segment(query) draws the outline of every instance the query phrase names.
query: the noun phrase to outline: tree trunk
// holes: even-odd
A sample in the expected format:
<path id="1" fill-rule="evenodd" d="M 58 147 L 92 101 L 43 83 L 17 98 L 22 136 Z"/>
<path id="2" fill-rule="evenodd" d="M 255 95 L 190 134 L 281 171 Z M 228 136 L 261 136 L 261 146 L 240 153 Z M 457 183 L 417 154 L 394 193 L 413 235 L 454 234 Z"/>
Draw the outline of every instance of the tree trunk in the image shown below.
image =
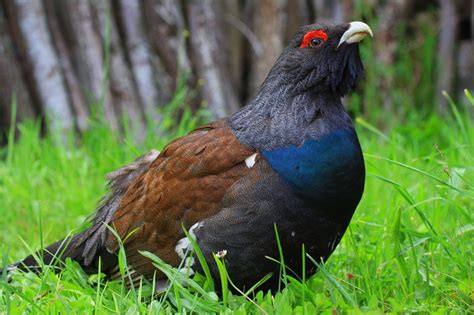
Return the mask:
<path id="1" fill-rule="evenodd" d="M 0 4 L 0 92 L 0 134 L 10 128 L 10 123 L 13 98 L 16 98 L 17 114 L 17 122 L 27 118 L 35 118 L 36 112 L 32 105 L 26 85 L 23 80 L 22 71 L 16 55 L 14 49 L 5 17 L 5 13 L 3 8 Z"/>
<path id="2" fill-rule="evenodd" d="M 141 19 L 141 11 L 138 3 L 134 0 L 120 0 L 120 18 L 124 35 L 125 47 L 129 57 L 134 80 L 140 100 L 144 107 L 145 113 L 156 119 L 158 118 L 156 110 L 156 105 L 165 103 L 169 99 L 163 93 L 159 94 L 154 83 L 153 72 L 151 64 L 151 56 L 148 44 L 145 36 Z"/>
<path id="3" fill-rule="evenodd" d="M 440 0 L 441 9 L 440 16 L 440 30 L 438 46 L 438 54 L 439 66 L 437 88 L 439 109 L 442 111 L 447 111 L 447 101 L 442 94 L 442 91 L 446 91 L 448 94 L 452 94 L 453 90 L 453 83 L 455 71 L 454 56 L 456 50 L 456 39 L 458 20 L 458 15 L 456 7 L 456 1 L 450 0 Z"/>
<path id="4" fill-rule="evenodd" d="M 284 47 L 283 40 L 285 34 L 286 14 L 284 10 L 286 6 L 286 0 L 275 1 L 273 0 L 260 0 L 251 3 L 253 14 L 252 18 L 253 22 L 252 26 L 262 48 L 262 53 L 259 55 L 253 55 L 252 62 L 252 66 L 250 70 L 250 96 L 254 96 Z"/>
<path id="5" fill-rule="evenodd" d="M 319 0 L 313 0 L 314 17 L 317 22 L 335 23 L 346 22 L 351 22 L 345 20 L 346 16 L 345 15 L 345 1 Z"/>
<path id="6" fill-rule="evenodd" d="M 313 23 L 313 22 L 310 18 L 309 11 L 309 7 L 306 1 L 302 0 L 296 1 L 287 1 L 287 6 L 286 10 L 287 14 L 287 20 L 285 32 L 283 40 L 284 42 L 283 46 L 290 41 L 293 37 L 295 33 L 299 30 L 301 26 Z"/>
<path id="7" fill-rule="evenodd" d="M 92 106 L 99 106 L 111 128 L 116 131 L 118 127 L 117 113 L 114 108 L 109 90 L 106 84 L 106 71 L 108 71 L 104 59 L 104 54 L 101 35 L 94 25 L 93 13 L 90 3 L 86 0 L 80 1 L 55 1 L 58 9 L 59 18 L 65 39 L 69 46 L 72 52 L 73 67 L 78 76 L 80 83 L 80 88 L 86 97 L 86 101 Z"/>
<path id="8" fill-rule="evenodd" d="M 89 121 L 88 122 L 89 114 L 87 104 L 81 91 L 80 85 L 73 70 L 70 57 L 71 57 L 70 52 L 60 31 L 61 29 L 58 22 L 54 3 L 52 0 L 45 0 L 44 3 L 47 19 L 49 23 L 49 29 L 51 30 L 51 34 L 58 56 L 59 61 L 61 66 L 67 88 L 70 96 L 71 102 L 79 131 L 83 132 L 87 129 Z"/>
<path id="9" fill-rule="evenodd" d="M 377 12 L 380 17 L 380 24 L 375 34 L 376 41 L 375 46 L 375 53 L 377 60 L 388 67 L 390 67 L 395 62 L 395 54 L 397 46 L 396 37 L 396 28 L 400 20 L 404 20 L 409 12 L 409 9 L 412 4 L 412 1 L 404 0 L 398 1 L 390 1 L 377 9 Z M 381 76 L 377 86 L 384 95 L 381 99 L 385 100 L 382 105 L 387 112 L 393 109 L 392 100 L 388 94 L 393 83 L 393 76 Z"/>
<path id="10" fill-rule="evenodd" d="M 107 66 L 109 73 L 109 88 L 111 92 L 112 102 L 119 111 L 119 117 L 127 120 L 128 127 L 139 143 L 145 137 L 144 119 L 141 105 L 132 80 L 132 76 L 126 63 L 123 49 L 120 44 L 120 41 L 114 17 L 109 3 L 101 0 L 92 0 L 92 6 L 95 13 L 96 20 L 105 43 L 105 53 L 109 54 L 110 62 Z"/>
<path id="11" fill-rule="evenodd" d="M 193 82 L 193 76 L 191 64 L 185 42 L 186 27 L 182 9 L 178 1 L 172 0 L 145 0 L 144 5 L 144 13 L 146 24 L 146 28 L 149 33 L 149 40 L 154 52 L 153 62 L 155 69 L 155 80 L 157 80 L 159 88 L 166 91 L 167 90 L 175 91 L 176 87 L 176 81 L 181 74 L 188 78 L 189 82 Z"/>
<path id="12" fill-rule="evenodd" d="M 238 0 L 223 0 L 224 10 L 223 22 L 226 30 L 226 45 L 221 46 L 226 50 L 225 52 L 228 56 L 229 71 L 230 75 L 229 79 L 231 81 L 237 96 L 239 99 L 239 104 L 243 103 L 245 100 L 241 97 L 243 93 L 243 79 L 244 69 L 243 64 L 245 49 L 243 38 L 242 27 L 248 27 L 242 23 L 241 19 L 242 9 Z"/>
<path id="13" fill-rule="evenodd" d="M 215 117 L 224 117 L 237 110 L 239 105 L 235 91 L 229 79 L 229 66 L 227 57 L 222 48 L 222 43 L 225 43 L 221 32 L 223 28 L 222 19 L 221 2 L 214 0 L 192 1 L 187 2 L 187 13 L 189 22 L 191 47 L 195 57 L 194 61 L 198 71 L 198 76 L 204 80 L 203 87 L 203 92 L 204 98 L 208 103 L 210 109 Z"/>
<path id="14" fill-rule="evenodd" d="M 467 103 L 467 99 L 464 95 L 464 89 L 471 90 L 471 94 L 474 89 L 474 39 L 469 40 L 461 41 L 459 48 L 458 59 L 457 69 L 458 67 L 458 78 L 459 76 L 458 84 L 459 88 L 458 91 L 459 95 L 459 99 Z"/>
<path id="15" fill-rule="evenodd" d="M 13 0 L 7 5 L 11 8 L 12 16 L 15 16 L 20 36 L 14 40 L 22 42 L 17 45 L 25 50 L 21 53 L 27 58 L 28 68 L 28 72 L 32 76 L 39 100 L 44 112 L 48 114 L 51 128 L 56 130 L 62 128 L 69 129 L 74 127 L 74 118 L 70 107 L 69 100 L 58 58 L 52 44 L 50 34 L 46 22 L 44 9 L 41 1 Z"/>

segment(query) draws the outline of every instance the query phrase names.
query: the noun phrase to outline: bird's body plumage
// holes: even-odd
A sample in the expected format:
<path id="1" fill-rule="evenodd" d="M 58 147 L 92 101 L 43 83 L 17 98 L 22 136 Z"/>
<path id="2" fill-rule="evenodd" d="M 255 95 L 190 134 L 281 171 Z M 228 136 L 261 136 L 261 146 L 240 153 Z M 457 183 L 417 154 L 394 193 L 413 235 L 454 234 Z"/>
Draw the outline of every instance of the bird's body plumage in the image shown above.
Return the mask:
<path id="1" fill-rule="evenodd" d="M 254 100 L 232 116 L 201 127 L 169 144 L 161 153 L 153 152 L 111 175 L 111 192 L 104 199 L 92 219 L 92 227 L 62 243 L 56 243 L 50 250 L 65 249 L 63 257 L 70 257 L 93 271 L 99 257 L 106 258 L 105 272 L 113 278 L 119 242 L 110 228 L 123 240 L 128 262 L 134 274 L 149 277 L 166 278 L 138 251 L 149 251 L 173 266 L 178 266 L 182 260 L 185 249 L 183 228 L 190 229 L 211 268 L 214 277 L 218 279 L 218 273 L 211 254 L 224 250 L 227 269 L 232 280 L 240 287 L 249 287 L 268 273 L 278 271 L 279 266 L 266 257 L 280 258 L 274 229 L 277 228 L 287 266 L 301 274 L 301 252 L 303 243 L 307 253 L 318 260 L 327 258 L 339 242 L 362 195 L 365 175 L 362 152 L 351 120 L 345 111 L 340 99 L 354 87 L 362 72 L 357 44 L 339 46 L 341 37 L 351 28 L 350 23 L 333 27 L 317 24 L 304 27 L 281 55 Z M 30 256 L 22 262 L 24 266 L 33 266 L 34 262 Z M 198 263 L 194 262 L 191 269 L 200 270 Z M 313 273 L 315 269 L 308 265 L 307 274 Z M 312 43 L 312 36 L 320 36 Z"/>

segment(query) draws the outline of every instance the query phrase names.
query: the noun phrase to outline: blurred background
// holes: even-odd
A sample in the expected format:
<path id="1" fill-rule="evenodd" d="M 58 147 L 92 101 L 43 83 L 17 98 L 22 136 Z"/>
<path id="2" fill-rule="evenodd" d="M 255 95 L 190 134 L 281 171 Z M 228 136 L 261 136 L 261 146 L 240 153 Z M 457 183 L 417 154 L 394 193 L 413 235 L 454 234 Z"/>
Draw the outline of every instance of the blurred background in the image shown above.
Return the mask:
<path id="1" fill-rule="evenodd" d="M 356 92 L 344 101 L 352 113 L 368 119 L 379 128 L 388 128 L 393 121 L 408 119 L 416 112 L 418 119 L 435 111 L 442 113 L 449 107 L 441 91 L 447 91 L 454 100 L 463 102 L 463 89 L 474 89 L 474 0 L 408 0 L 386 1 L 366 0 L 344 1 L 314 0 L 194 0 L 186 1 L 164 0 L 89 0 L 73 1 L 51 0 L 0 0 L 0 141 L 4 143 L 14 115 L 16 122 L 32 118 L 41 120 L 43 132 L 52 129 L 71 129 L 80 134 L 89 129 L 94 118 L 101 117 L 118 133 L 123 132 L 123 118 L 139 137 L 145 132 L 147 117 L 154 124 L 159 124 L 163 107 L 173 101 L 177 94 L 186 91 L 182 103 L 194 110 L 205 106 L 212 117 L 222 117 L 235 111 L 253 96 L 281 51 L 300 26 L 315 22 L 335 22 L 361 20 L 368 23 L 374 31 L 374 39 L 362 42 L 361 52 L 366 69 L 366 78 Z"/>

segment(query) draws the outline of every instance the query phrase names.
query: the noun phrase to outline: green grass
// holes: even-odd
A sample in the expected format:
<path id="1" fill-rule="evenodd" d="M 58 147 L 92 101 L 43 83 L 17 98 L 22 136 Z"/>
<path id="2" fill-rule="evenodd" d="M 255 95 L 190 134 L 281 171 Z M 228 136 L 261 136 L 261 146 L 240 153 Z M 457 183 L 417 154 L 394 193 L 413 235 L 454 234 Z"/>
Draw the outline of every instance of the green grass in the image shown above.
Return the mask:
<path id="1" fill-rule="evenodd" d="M 213 283 L 204 275 L 188 278 L 166 265 L 158 258 L 145 253 L 160 268 L 173 279 L 173 286 L 163 295 L 153 297 L 151 286 L 145 283 L 137 289 L 129 290 L 120 282 L 107 282 L 99 275 L 87 276 L 71 261 L 59 276 L 46 270 L 39 277 L 29 273 L 15 273 L 11 283 L 0 280 L 0 313 L 42 312 L 49 313 L 176 313 L 234 313 L 239 314 L 265 312 L 271 314 L 357 313 L 370 311 L 381 312 L 465 313 L 474 312 L 474 212 L 474 127 L 468 114 L 453 105 L 453 115 L 441 116 L 412 113 L 406 121 L 391 122 L 389 131 L 381 131 L 362 118 L 355 119 L 366 159 L 367 177 L 365 194 L 348 230 L 334 254 L 315 276 L 301 281 L 291 277 L 291 272 L 282 272 L 287 287 L 275 295 L 256 290 L 241 296 L 226 291 L 220 299 L 213 291 Z M 99 122 L 79 140 L 70 135 L 52 136 L 41 139 L 38 123 L 28 123 L 18 126 L 20 137 L 15 143 L 10 135 L 9 146 L 1 151 L 0 170 L 0 247 L 3 263 L 17 260 L 39 248 L 85 226 L 84 221 L 106 190 L 105 174 L 153 148 L 161 149 L 169 140 L 184 133 L 206 119 L 203 115 L 193 116 L 186 110 L 178 127 L 172 127 L 176 118 L 172 115 L 182 100 L 179 94 L 165 114 L 164 129 L 157 131 L 151 127 L 143 144 L 134 143 L 131 131 L 121 140 Z M 311 257 L 305 257 L 305 264 L 317 264 Z M 221 273 L 225 274 L 225 267 L 217 257 Z M 122 260 L 123 273 L 126 278 L 126 261 Z M 231 279 L 222 285 L 232 287 Z M 66 139 L 61 145 L 57 138 Z"/>

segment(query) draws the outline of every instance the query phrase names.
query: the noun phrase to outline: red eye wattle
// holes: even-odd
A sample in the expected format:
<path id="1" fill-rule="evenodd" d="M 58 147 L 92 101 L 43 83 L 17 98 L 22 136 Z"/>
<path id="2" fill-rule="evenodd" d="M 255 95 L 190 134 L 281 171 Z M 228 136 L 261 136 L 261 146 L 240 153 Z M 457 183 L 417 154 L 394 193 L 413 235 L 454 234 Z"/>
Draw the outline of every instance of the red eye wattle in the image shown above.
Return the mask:
<path id="1" fill-rule="evenodd" d="M 311 47 L 311 41 L 314 39 L 319 39 L 323 41 L 323 42 L 327 41 L 328 37 L 328 36 L 324 31 L 318 30 L 314 30 L 316 31 L 310 31 L 305 34 L 301 43 L 300 48 L 309 47 Z"/>

